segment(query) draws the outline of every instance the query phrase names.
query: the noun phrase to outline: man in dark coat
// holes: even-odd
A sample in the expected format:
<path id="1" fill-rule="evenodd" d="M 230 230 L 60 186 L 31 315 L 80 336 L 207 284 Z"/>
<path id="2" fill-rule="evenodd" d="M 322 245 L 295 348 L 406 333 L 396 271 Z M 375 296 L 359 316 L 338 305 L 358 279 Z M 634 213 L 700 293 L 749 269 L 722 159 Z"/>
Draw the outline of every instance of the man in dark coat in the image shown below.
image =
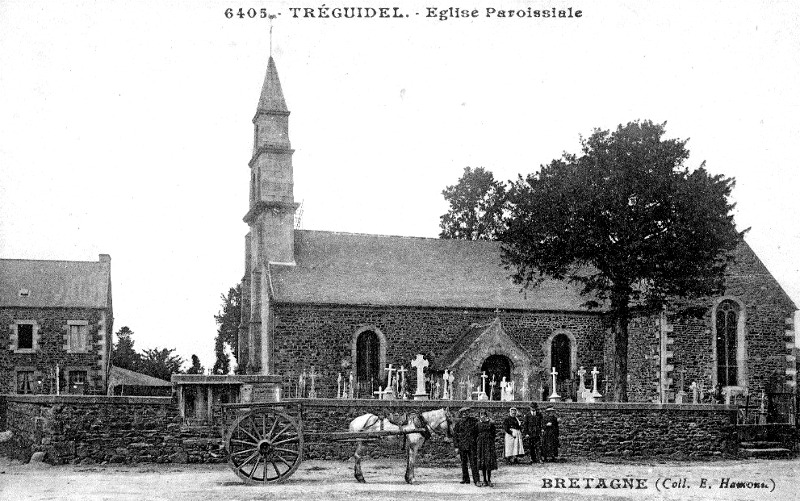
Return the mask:
<path id="1" fill-rule="evenodd" d="M 556 410 L 551 406 L 546 409 L 546 413 L 543 421 L 542 432 L 542 454 L 544 461 L 550 460 L 555 461 L 558 455 L 559 441 L 558 421 L 554 411 Z"/>
<path id="2" fill-rule="evenodd" d="M 476 453 L 477 419 L 471 415 L 471 409 L 466 407 L 459 410 L 460 418 L 454 427 L 454 444 L 460 456 L 462 468 L 462 484 L 470 484 L 469 470 L 471 470 L 474 483 L 478 486 L 482 485 L 478 473 Z"/>
<path id="3" fill-rule="evenodd" d="M 532 403 L 530 407 L 529 412 L 525 417 L 523 429 L 523 435 L 528 441 L 528 445 L 530 453 L 532 465 L 542 461 L 539 456 L 541 442 L 542 426 L 542 416 L 536 403 Z"/>

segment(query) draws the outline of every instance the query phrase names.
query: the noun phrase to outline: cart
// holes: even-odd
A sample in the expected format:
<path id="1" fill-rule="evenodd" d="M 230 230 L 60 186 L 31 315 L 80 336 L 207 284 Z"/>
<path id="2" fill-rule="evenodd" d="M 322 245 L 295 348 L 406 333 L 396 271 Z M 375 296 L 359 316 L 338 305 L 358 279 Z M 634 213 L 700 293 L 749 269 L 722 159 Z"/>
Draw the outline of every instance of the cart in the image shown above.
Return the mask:
<path id="1" fill-rule="evenodd" d="M 264 484 L 281 483 L 290 477 L 302 463 L 304 444 L 317 442 L 371 440 L 387 436 L 395 436 L 426 432 L 425 429 L 414 428 L 405 430 L 387 431 L 304 433 L 302 419 L 302 403 L 287 401 L 223 405 L 226 413 L 233 412 L 232 420 L 224 435 L 224 441 L 230 466 L 240 479 L 249 484 Z"/>

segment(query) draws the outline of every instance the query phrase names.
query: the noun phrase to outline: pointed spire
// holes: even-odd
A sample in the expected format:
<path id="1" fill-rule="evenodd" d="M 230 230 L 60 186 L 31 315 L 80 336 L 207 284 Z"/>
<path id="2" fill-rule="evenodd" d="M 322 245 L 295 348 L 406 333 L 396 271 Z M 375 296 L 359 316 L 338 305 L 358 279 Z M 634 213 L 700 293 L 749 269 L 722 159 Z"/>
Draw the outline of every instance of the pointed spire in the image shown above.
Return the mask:
<path id="1" fill-rule="evenodd" d="M 259 101 L 257 110 L 266 112 L 275 111 L 284 113 L 288 113 L 288 111 L 274 60 L 270 55 L 268 66 Z"/>

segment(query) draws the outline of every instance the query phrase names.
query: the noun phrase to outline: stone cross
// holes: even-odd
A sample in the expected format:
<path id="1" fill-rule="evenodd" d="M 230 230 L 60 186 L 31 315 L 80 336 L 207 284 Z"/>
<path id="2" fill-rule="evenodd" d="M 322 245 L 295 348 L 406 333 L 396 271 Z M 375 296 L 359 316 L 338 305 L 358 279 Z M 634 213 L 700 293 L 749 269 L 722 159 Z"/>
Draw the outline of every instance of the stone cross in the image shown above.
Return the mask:
<path id="1" fill-rule="evenodd" d="M 552 378 L 552 390 L 551 395 L 547 398 L 552 402 L 558 401 L 562 397 L 557 393 L 556 386 L 556 382 L 557 382 L 556 378 L 558 374 L 554 366 L 550 374 Z"/>
<path id="2" fill-rule="evenodd" d="M 342 374 L 338 372 L 337 383 L 337 399 L 342 398 L 341 384 L 342 382 Z"/>
<path id="3" fill-rule="evenodd" d="M 349 398 L 355 398 L 354 386 L 353 385 L 354 376 L 352 371 L 350 371 L 349 376 Z"/>
<path id="4" fill-rule="evenodd" d="M 373 394 L 377 395 L 378 400 L 379 399 L 383 399 L 384 397 L 384 393 L 385 393 L 382 388 L 382 386 L 379 386 L 379 390 L 378 391 L 374 391 Z"/>
<path id="5" fill-rule="evenodd" d="M 422 354 L 418 354 L 415 359 L 411 362 L 411 366 L 417 369 L 417 386 L 414 399 L 417 400 L 427 399 L 427 394 L 425 390 L 425 381 L 424 370 L 429 364 Z"/>
<path id="6" fill-rule="evenodd" d="M 449 400 L 454 400 L 455 397 L 453 387 L 453 383 L 455 379 L 455 377 L 452 371 L 450 371 L 448 377 L 448 386 L 450 390 L 449 396 Z"/>
<path id="7" fill-rule="evenodd" d="M 585 388 L 585 384 L 584 377 L 587 372 L 582 365 L 577 372 L 577 373 L 579 377 L 579 383 L 578 394 L 580 395 L 583 391 Z"/>
<path id="8" fill-rule="evenodd" d="M 485 371 L 483 371 L 481 376 L 480 376 L 482 380 L 481 389 L 481 393 L 485 396 L 486 394 L 485 389 L 486 385 L 486 381 L 488 377 L 488 376 Z"/>
<path id="9" fill-rule="evenodd" d="M 596 366 L 594 366 L 592 371 L 591 372 L 593 379 L 593 386 L 592 395 L 594 398 L 598 398 L 602 397 L 597 388 L 598 379 L 599 371 L 598 371 Z"/>
<path id="10" fill-rule="evenodd" d="M 394 365 L 392 364 L 388 364 L 388 367 L 384 368 L 387 375 L 387 384 L 386 389 L 389 389 L 392 385 L 392 375 L 395 370 L 392 366 Z"/>
<path id="11" fill-rule="evenodd" d="M 400 377 L 400 381 L 399 383 L 400 387 L 400 391 L 405 395 L 406 391 L 406 376 L 405 374 L 407 371 L 404 366 L 401 366 L 397 371 Z"/>
<path id="12" fill-rule="evenodd" d="M 309 376 L 311 379 L 311 389 L 308 396 L 310 398 L 317 398 L 316 392 L 315 389 L 315 379 L 320 375 L 315 372 L 315 368 L 312 364 Z"/>

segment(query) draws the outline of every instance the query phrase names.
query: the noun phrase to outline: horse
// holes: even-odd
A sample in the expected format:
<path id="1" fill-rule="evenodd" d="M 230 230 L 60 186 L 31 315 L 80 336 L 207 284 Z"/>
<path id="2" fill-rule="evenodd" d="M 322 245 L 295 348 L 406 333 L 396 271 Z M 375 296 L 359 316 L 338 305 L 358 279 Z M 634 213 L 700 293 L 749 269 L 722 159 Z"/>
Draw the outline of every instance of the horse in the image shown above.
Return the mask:
<path id="1" fill-rule="evenodd" d="M 404 434 L 404 445 L 407 455 L 405 481 L 410 484 L 414 482 L 414 473 L 417 455 L 425 440 L 431 438 L 432 433 L 444 434 L 447 440 L 452 439 L 453 427 L 453 420 L 449 411 L 444 408 L 425 412 L 399 415 L 392 414 L 388 417 L 381 418 L 373 414 L 364 414 L 352 420 L 349 425 L 349 432 L 394 431 L 401 431 L 417 429 L 425 429 L 423 432 Z M 355 452 L 354 476 L 359 483 L 366 483 L 361 468 L 361 453 L 363 446 L 363 439 L 358 439 Z"/>

